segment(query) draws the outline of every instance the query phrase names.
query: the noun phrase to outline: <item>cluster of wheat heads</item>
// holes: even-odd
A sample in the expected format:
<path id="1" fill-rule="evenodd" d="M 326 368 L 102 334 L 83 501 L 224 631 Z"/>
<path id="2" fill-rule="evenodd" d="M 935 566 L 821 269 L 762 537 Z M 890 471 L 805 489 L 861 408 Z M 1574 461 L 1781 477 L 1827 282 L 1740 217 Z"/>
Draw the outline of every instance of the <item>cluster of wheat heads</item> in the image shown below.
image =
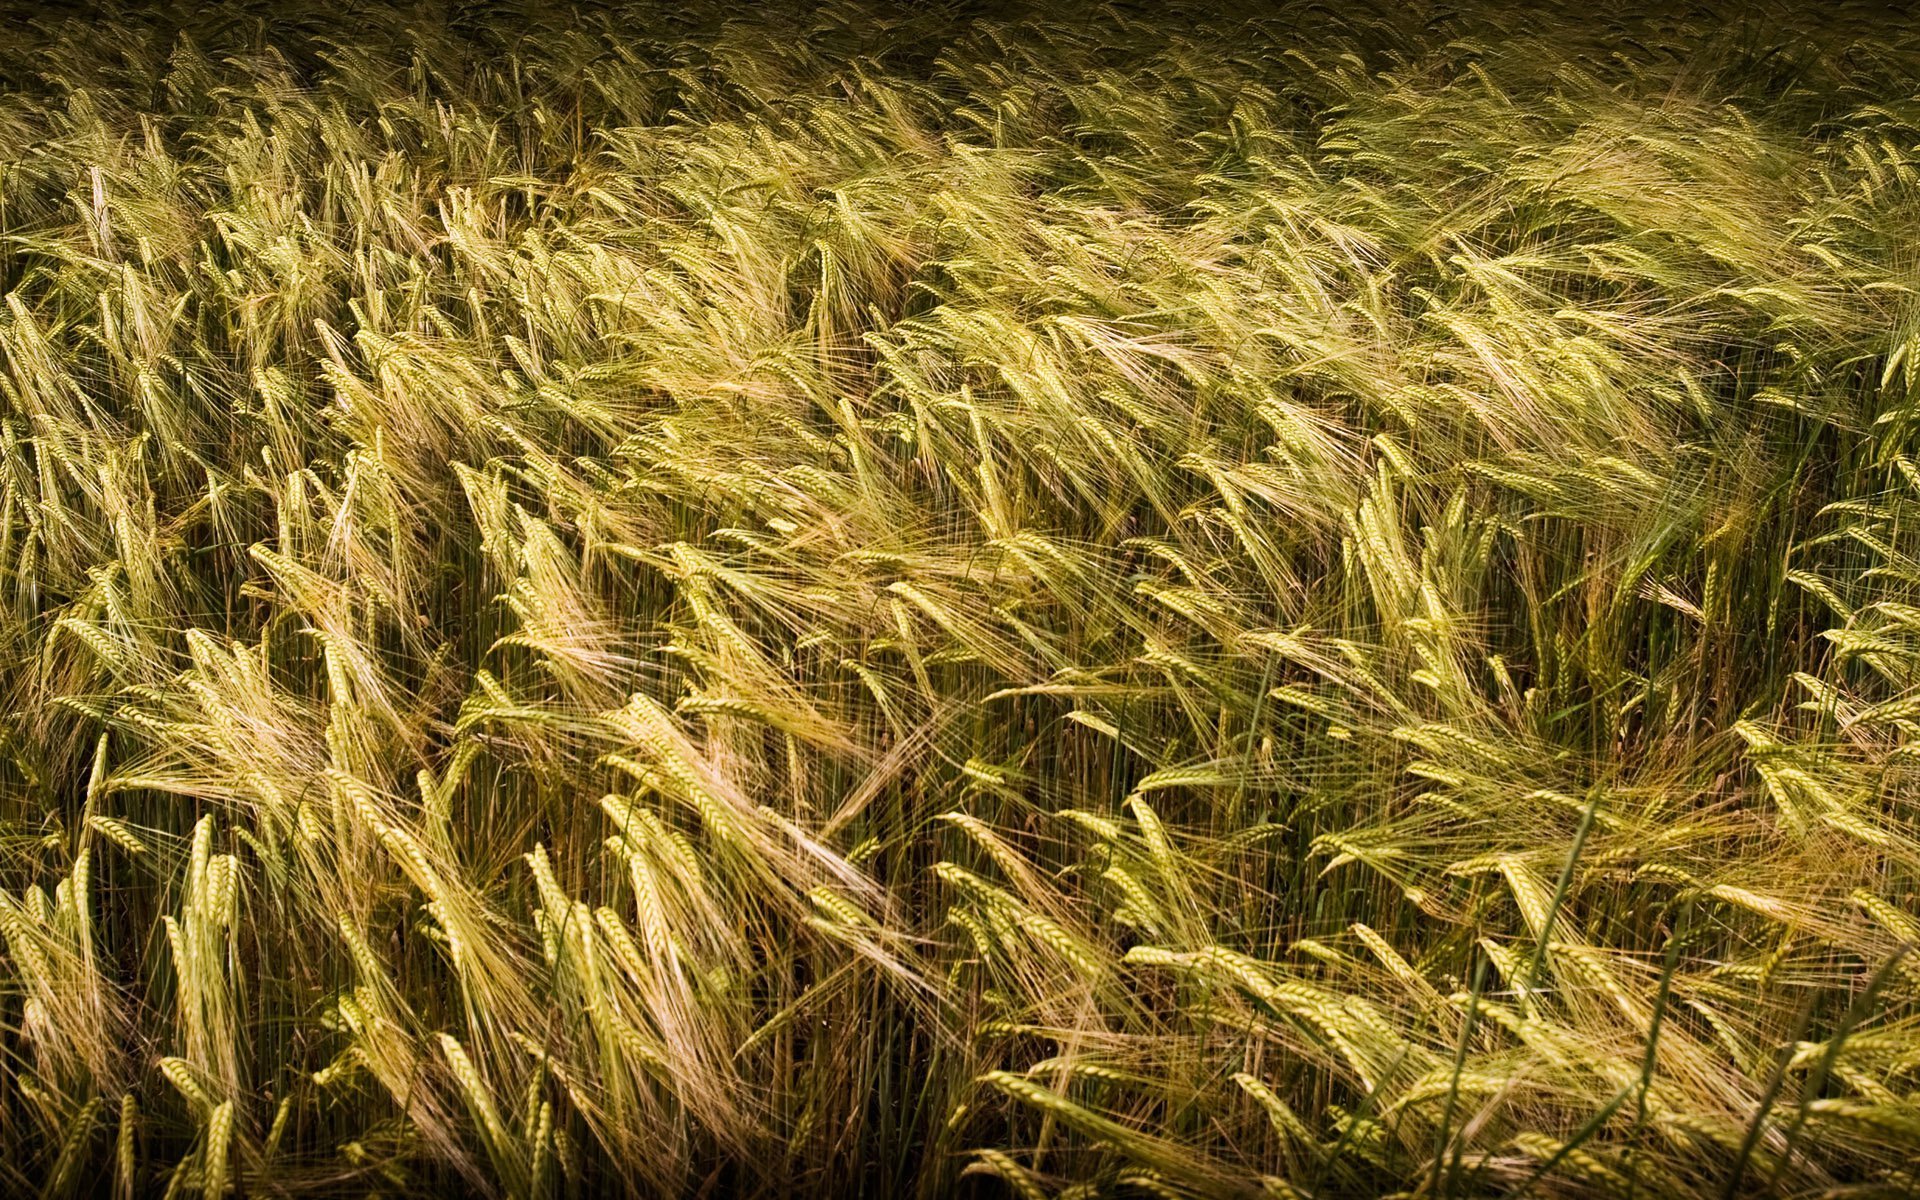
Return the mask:
<path id="1" fill-rule="evenodd" d="M 323 4 L 9 19 L 0 46 L 0 1184 L 5 1194 L 1042 1197 L 1913 1196 L 1920 1119 L 1920 33 L 1872 9 L 1352 6 L 757 9 L 331 11 Z"/>

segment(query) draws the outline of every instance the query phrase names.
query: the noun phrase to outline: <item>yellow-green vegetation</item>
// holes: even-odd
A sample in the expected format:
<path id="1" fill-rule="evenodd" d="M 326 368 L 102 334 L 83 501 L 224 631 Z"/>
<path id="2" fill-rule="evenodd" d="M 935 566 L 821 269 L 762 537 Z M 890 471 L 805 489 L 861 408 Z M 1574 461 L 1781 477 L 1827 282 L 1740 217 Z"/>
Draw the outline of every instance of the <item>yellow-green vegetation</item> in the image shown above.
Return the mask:
<path id="1" fill-rule="evenodd" d="M 1901 1197 L 1920 1180 L 1920 24 L 1872 9 L 1364 4 L 596 7 L 225 5 L 51 16 L 20 0 L 0 37 L 0 1191 L 20 1195 L 1339 1197 Z"/>

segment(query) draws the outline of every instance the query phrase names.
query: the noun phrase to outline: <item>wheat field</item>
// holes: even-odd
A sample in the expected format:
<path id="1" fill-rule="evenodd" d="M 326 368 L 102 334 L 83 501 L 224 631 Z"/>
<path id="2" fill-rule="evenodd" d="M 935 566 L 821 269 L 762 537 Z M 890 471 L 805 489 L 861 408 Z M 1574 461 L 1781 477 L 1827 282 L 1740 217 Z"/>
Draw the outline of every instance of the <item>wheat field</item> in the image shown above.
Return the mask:
<path id="1" fill-rule="evenodd" d="M 1920 1196 L 1920 22 L 1869 6 L 1623 3 L 1108 4 L 112 5 L 67 13 L 10 0 L 0 54 L 0 1194 L 28 1196 L 1235 1197 L 1849 1197 Z"/>

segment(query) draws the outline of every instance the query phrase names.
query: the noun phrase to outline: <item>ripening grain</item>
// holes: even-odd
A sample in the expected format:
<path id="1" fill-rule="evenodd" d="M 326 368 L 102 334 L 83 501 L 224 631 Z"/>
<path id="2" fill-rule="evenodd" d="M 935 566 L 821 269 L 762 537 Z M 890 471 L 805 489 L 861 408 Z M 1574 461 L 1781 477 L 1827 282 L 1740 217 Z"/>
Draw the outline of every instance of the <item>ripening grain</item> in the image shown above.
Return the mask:
<path id="1" fill-rule="evenodd" d="M 1368 1197 L 1888 1197 L 1920 1189 L 1920 25 L 1878 10 L 1466 5 L 888 5 L 841 0 L 823 7 L 183 6 L 82 21 L 13 6 L 0 55 L 0 1194 L 67 1196 Z"/>

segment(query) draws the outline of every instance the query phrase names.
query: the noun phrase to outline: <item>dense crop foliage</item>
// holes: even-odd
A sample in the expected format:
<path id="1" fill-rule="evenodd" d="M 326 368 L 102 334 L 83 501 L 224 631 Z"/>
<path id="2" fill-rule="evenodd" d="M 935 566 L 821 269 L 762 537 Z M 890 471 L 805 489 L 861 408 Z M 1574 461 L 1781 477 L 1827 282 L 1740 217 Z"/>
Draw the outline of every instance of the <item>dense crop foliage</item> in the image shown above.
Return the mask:
<path id="1" fill-rule="evenodd" d="M 1920 239 L 1920 26 L 1874 10 L 1485 9 L 1383 2 L 1245 11 L 1096 7 L 351 11 L 352 5 L 62 16 L 16 11 L 0 53 L 0 1192 L 56 1194 L 1138 1196 L 1913 1196 L 1920 1178 Z"/>

